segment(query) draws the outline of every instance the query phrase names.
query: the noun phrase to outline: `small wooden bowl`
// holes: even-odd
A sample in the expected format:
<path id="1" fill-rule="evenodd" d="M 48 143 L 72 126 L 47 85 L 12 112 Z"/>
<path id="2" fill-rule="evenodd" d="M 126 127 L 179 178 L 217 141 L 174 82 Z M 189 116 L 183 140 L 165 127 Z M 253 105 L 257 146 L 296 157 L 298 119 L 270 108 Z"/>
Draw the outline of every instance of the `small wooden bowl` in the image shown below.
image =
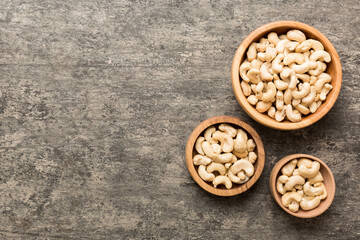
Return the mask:
<path id="1" fill-rule="evenodd" d="M 335 49 L 328 39 L 320 32 L 314 28 L 306 24 L 294 21 L 279 21 L 277 22 L 269 23 L 257 29 L 248 35 L 243 41 L 238 48 L 233 59 L 231 73 L 232 84 L 233 90 L 237 100 L 245 112 L 255 120 L 264 125 L 275 129 L 284 130 L 293 130 L 306 127 L 320 120 L 331 108 L 334 104 L 339 94 L 342 80 L 342 71 L 339 57 Z M 326 72 L 333 78 L 331 84 L 333 88 L 328 95 L 326 99 L 315 113 L 304 116 L 300 122 L 295 123 L 288 121 L 277 122 L 277 121 L 271 118 L 266 114 L 258 112 L 247 100 L 241 89 L 239 71 L 240 65 L 246 57 L 246 51 L 252 42 L 258 42 L 261 37 L 267 36 L 268 33 L 273 32 L 280 34 L 286 33 L 287 31 L 293 29 L 298 29 L 305 33 L 306 37 L 318 40 L 323 44 L 325 49 L 330 55 L 332 59 L 330 63 L 327 63 L 327 68 Z"/>
<path id="2" fill-rule="evenodd" d="M 259 178 L 263 170 L 265 162 L 265 154 L 263 144 L 260 137 L 254 129 L 249 125 L 238 118 L 230 116 L 217 116 L 206 120 L 199 124 L 193 131 L 189 137 L 187 142 L 185 156 L 186 154 L 186 159 L 187 167 L 192 177 L 198 185 L 207 191 L 213 194 L 220 196 L 232 196 L 243 193 L 251 187 Z M 194 166 L 193 161 L 193 157 L 196 153 L 195 147 L 195 143 L 197 139 L 208 127 L 212 126 L 216 126 L 221 123 L 227 123 L 232 125 L 237 128 L 241 128 L 245 130 L 250 138 L 250 137 L 255 141 L 256 147 L 254 151 L 257 155 L 257 159 L 254 165 L 255 170 L 254 174 L 246 183 L 242 184 L 233 184 L 233 187 L 230 189 L 226 189 L 223 185 L 219 185 L 216 189 L 211 182 L 206 182 L 202 180 L 198 174 L 197 170 L 198 166 Z"/>
<path id="3" fill-rule="evenodd" d="M 270 186 L 270 190 L 273 197 L 278 204 L 283 210 L 292 215 L 301 218 L 312 218 L 317 216 L 323 213 L 329 208 L 333 201 L 335 194 L 335 181 L 332 173 L 328 166 L 321 160 L 313 156 L 305 154 L 294 154 L 285 157 L 278 162 L 274 167 L 271 173 L 269 182 Z M 281 199 L 282 195 L 276 190 L 276 182 L 277 178 L 281 175 L 281 169 L 285 164 L 294 159 L 298 159 L 300 158 L 307 158 L 311 160 L 314 160 L 319 162 L 321 166 L 320 171 L 323 177 L 324 181 L 323 180 L 327 193 L 327 198 L 321 201 L 318 207 L 311 210 L 305 211 L 300 208 L 298 212 L 295 213 L 290 211 L 289 209 L 282 205 Z"/>

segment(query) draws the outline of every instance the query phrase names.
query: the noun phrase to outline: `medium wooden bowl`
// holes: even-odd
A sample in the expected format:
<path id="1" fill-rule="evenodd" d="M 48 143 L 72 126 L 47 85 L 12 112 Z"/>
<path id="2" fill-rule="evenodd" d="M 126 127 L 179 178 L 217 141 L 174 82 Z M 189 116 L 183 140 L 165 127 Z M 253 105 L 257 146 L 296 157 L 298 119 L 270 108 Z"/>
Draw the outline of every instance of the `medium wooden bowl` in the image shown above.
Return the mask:
<path id="1" fill-rule="evenodd" d="M 263 144 L 257 132 L 249 125 L 238 118 L 230 116 L 217 116 L 206 120 L 199 124 L 193 131 L 189 137 L 187 142 L 185 156 L 186 154 L 186 159 L 187 167 L 192 177 L 198 185 L 207 191 L 213 194 L 220 196 L 231 196 L 243 193 L 251 187 L 259 178 L 263 170 L 265 162 L 265 154 Z M 193 165 L 193 157 L 196 153 L 195 147 L 195 143 L 197 139 L 208 127 L 212 126 L 216 126 L 222 123 L 227 123 L 232 125 L 237 128 L 241 128 L 245 130 L 249 136 L 255 141 L 256 147 L 254 151 L 257 155 L 257 159 L 254 165 L 255 170 L 254 174 L 246 183 L 242 184 L 233 184 L 233 187 L 230 189 L 226 189 L 223 185 L 219 185 L 216 189 L 211 182 L 206 182 L 199 177 L 197 170 L 198 166 Z"/>
<path id="2" fill-rule="evenodd" d="M 258 122 L 268 127 L 281 130 L 293 130 L 306 127 L 320 120 L 331 108 L 334 104 L 339 94 L 342 80 L 342 71 L 339 57 L 334 47 L 326 37 L 320 32 L 314 28 L 306 24 L 294 21 L 279 21 L 277 22 L 269 23 L 257 29 L 248 35 L 243 41 L 238 48 L 233 59 L 231 73 L 232 84 L 233 90 L 237 100 L 246 113 Z M 278 122 L 267 115 L 257 111 L 247 100 L 241 89 L 239 71 L 240 65 L 246 57 L 246 51 L 252 42 L 257 42 L 262 37 L 267 36 L 268 33 L 273 32 L 280 34 L 286 33 L 287 31 L 292 29 L 297 29 L 302 31 L 309 38 L 315 39 L 319 41 L 323 44 L 325 49 L 330 55 L 332 59 L 330 63 L 327 63 L 327 68 L 326 72 L 333 78 L 331 84 L 333 88 L 328 95 L 326 99 L 315 113 L 303 116 L 301 122 L 294 123 L 287 121 Z"/>
<path id="3" fill-rule="evenodd" d="M 278 162 L 274 167 L 271 173 L 269 182 L 270 186 L 270 190 L 273 197 L 278 204 L 283 210 L 292 215 L 301 218 L 312 218 L 317 216 L 323 213 L 329 208 L 333 201 L 335 194 L 335 181 L 332 173 L 328 166 L 321 160 L 313 156 L 305 154 L 294 154 L 285 157 Z M 323 180 L 327 193 L 327 198 L 321 201 L 318 207 L 311 210 L 305 211 L 300 208 L 298 212 L 295 213 L 290 211 L 289 209 L 282 205 L 281 200 L 282 195 L 276 190 L 276 182 L 277 178 L 281 175 L 281 169 L 285 164 L 294 159 L 298 159 L 300 158 L 307 158 L 311 160 L 315 160 L 319 162 L 321 166 L 320 171 L 323 177 L 324 181 Z"/>

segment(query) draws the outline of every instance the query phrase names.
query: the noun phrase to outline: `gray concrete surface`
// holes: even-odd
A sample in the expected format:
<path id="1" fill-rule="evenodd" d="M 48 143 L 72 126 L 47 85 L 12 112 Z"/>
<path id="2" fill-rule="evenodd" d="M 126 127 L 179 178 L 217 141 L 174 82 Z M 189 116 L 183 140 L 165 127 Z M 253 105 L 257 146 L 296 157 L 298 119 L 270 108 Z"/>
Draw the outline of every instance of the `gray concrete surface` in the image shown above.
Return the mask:
<path id="1" fill-rule="evenodd" d="M 257 239 L 360 239 L 359 142 L 359 82 L 360 36 L 359 1 L 242 1 L 81 1 L 50 1 L 0 0 L 0 239 Z M 298 20 L 314 26 L 328 37 L 340 54 L 343 70 L 343 86 L 338 101 L 326 117 L 306 129 L 290 132 L 272 130 L 252 121 L 239 106 L 233 94 L 230 82 L 230 69 L 233 55 L 240 42 L 255 28 L 274 20 Z M 198 187 L 187 172 L 184 154 L 186 141 L 193 128 L 206 118 L 225 114 L 237 116 L 252 125 L 262 137 L 266 152 L 266 162 L 263 175 L 254 187 L 244 194 L 229 198 L 212 196 Z M 268 180 L 271 169 L 280 158 L 293 153 L 308 153 L 325 160 L 335 175 L 337 186 L 335 199 L 329 211 L 314 219 L 297 219 L 282 211 L 271 198 L 268 187 Z"/>

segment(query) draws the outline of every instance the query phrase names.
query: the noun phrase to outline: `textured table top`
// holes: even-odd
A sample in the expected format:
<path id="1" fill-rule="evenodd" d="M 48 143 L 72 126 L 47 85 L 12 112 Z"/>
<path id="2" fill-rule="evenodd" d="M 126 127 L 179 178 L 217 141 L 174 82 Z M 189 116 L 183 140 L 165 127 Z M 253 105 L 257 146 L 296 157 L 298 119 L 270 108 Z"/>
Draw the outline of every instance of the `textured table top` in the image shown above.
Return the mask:
<path id="1" fill-rule="evenodd" d="M 360 1 L 262 1 L 258 3 L 254 1 L 114 1 L 50 1 L 0 0 L 0 239 L 92 239 L 147 238 L 272 239 L 360 239 L 359 140 L 359 81 Z M 343 84 L 339 99 L 329 113 L 317 123 L 302 130 L 287 132 L 269 129 L 252 120 L 240 107 L 233 94 L 230 81 L 230 69 L 233 56 L 239 44 L 255 28 L 276 20 L 298 20 L 313 26 L 319 30 L 333 43 L 341 59 L 343 74 Z M 185 160 L 185 144 L 190 133 L 200 122 L 210 117 L 226 114 L 239 117 L 255 128 L 262 138 L 266 153 L 264 173 L 252 189 L 241 195 L 228 198 L 213 196 L 198 187 L 187 171 Z M 313 219 L 297 219 L 284 212 L 270 196 L 268 181 L 271 169 L 280 158 L 293 153 L 308 153 L 325 161 L 334 173 L 337 188 L 333 205 L 322 215 Z"/>

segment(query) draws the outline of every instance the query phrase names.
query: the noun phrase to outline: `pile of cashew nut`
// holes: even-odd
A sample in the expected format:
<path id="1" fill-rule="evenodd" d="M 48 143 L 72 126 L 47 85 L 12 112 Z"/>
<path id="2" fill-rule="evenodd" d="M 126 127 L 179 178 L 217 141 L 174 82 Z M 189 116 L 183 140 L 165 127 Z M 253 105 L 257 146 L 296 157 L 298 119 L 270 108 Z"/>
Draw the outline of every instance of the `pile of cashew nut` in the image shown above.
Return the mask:
<path id="1" fill-rule="evenodd" d="M 283 121 L 285 118 L 292 122 L 297 122 L 301 121 L 303 115 L 316 112 L 332 88 L 330 75 L 324 72 L 327 67 L 327 63 L 331 61 L 331 57 L 329 53 L 324 51 L 324 47 L 321 42 L 313 39 L 307 39 L 304 33 L 298 30 L 291 30 L 279 36 L 274 32 L 269 33 L 266 38 L 261 38 L 258 43 L 254 42 L 250 45 L 247 53 L 247 57 L 240 66 L 241 88 L 249 103 L 255 106 L 256 110 L 262 113 L 267 112 L 268 116 L 279 122 Z"/>
<path id="2" fill-rule="evenodd" d="M 256 145 L 253 139 L 249 139 L 247 133 L 242 129 L 237 129 L 229 124 L 222 123 L 218 127 L 212 126 L 206 129 L 203 136 L 199 136 L 195 144 L 195 149 L 197 153 L 193 158 L 194 165 L 198 166 L 198 174 L 204 181 L 211 182 L 215 188 L 222 183 L 227 189 L 231 189 L 233 187 L 233 183 L 240 184 L 247 182 L 254 173 L 254 167 L 253 165 L 257 159 L 257 155 L 254 151 Z"/>
<path id="3" fill-rule="evenodd" d="M 302 158 L 298 160 L 295 159 L 284 165 L 281 170 L 282 175 L 277 178 L 276 186 L 277 190 L 282 196 L 281 200 L 283 205 L 293 212 L 297 212 L 299 210 L 299 206 L 304 210 L 310 210 L 315 208 L 319 205 L 321 201 L 327 197 L 327 192 L 324 184 L 322 175 L 320 171 L 320 162 L 310 160 L 305 158 Z"/>

